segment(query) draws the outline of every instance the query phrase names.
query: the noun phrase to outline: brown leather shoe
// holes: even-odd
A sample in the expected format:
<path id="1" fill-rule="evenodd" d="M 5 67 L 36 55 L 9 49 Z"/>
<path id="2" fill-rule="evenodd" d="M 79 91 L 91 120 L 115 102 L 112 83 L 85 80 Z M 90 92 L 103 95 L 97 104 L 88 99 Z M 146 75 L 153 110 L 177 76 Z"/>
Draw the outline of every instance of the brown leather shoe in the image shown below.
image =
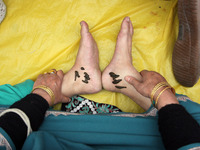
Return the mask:
<path id="1" fill-rule="evenodd" d="M 184 86 L 191 87 L 198 81 L 200 74 L 200 0 L 178 0 L 178 6 L 179 28 L 179 33 L 178 38 L 175 45 L 173 53 L 172 58 L 173 71 L 176 79 L 180 84 Z"/>

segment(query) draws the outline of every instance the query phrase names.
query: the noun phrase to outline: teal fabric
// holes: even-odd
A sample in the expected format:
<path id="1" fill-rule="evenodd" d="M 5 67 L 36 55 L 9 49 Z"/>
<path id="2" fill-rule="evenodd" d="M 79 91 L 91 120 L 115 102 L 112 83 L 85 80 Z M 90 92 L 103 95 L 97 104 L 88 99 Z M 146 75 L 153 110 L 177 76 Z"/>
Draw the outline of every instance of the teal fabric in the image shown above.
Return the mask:
<path id="1" fill-rule="evenodd" d="M 148 116 L 147 113 L 149 113 L 151 109 L 149 111 L 139 116 L 126 117 L 118 116 L 119 115 L 126 115 L 129 113 L 124 113 L 97 115 L 58 115 L 59 112 L 56 112 L 57 114 L 47 116 L 39 129 L 39 131 L 31 133 L 25 142 L 23 149 L 26 150 L 33 150 L 56 149 L 56 150 L 63 149 L 120 149 L 149 150 L 164 150 L 164 148 L 160 134 L 158 130 L 157 120 L 157 116 Z M 31 92 L 33 85 L 33 81 L 28 80 L 20 84 L 14 86 L 8 85 L 4 85 L 0 86 L 0 99 L 1 105 L 10 105 L 16 101 L 19 100 Z M 189 100 L 189 98 L 183 95 L 176 95 L 181 105 L 183 105 L 186 109 L 197 121 L 200 125 L 200 105 Z M 200 146 L 200 144 L 198 143 L 191 145 L 187 146 L 194 147 Z M 4 136 L 9 140 L 11 145 L 14 144 L 10 140 L 8 136 Z M 181 150 L 185 150 L 183 146 Z"/>
<path id="2" fill-rule="evenodd" d="M 7 141 L 12 149 L 13 150 L 17 149 L 15 147 L 15 146 L 10 137 L 1 127 L 0 129 L 0 133 L 5 139 L 3 139 L 4 138 L 0 138 L 0 143 L 5 143 L 5 140 L 6 138 Z M 0 146 L 0 150 L 6 150 L 6 146 L 2 144 Z"/>
<path id="3" fill-rule="evenodd" d="M 152 150 L 156 148 L 160 150 L 164 148 L 162 144 L 162 140 L 158 131 L 157 123 L 153 117 L 143 118 L 145 117 L 132 118 L 128 117 L 121 117 L 105 115 L 92 115 L 70 116 L 65 116 L 61 115 L 56 117 L 52 116 L 47 117 L 39 130 L 39 134 L 32 134 L 27 140 L 24 146 L 24 149 L 30 149 L 30 141 L 34 141 L 39 138 L 43 141 L 38 145 L 37 143 L 37 149 L 43 149 L 45 145 L 44 143 L 49 144 L 49 134 L 53 139 L 51 145 L 61 145 L 55 149 L 62 149 L 62 147 L 67 147 L 73 145 L 74 149 L 79 149 L 79 145 L 75 145 L 78 143 L 84 145 L 81 149 L 90 149 L 88 148 L 97 149 L 137 149 Z"/>
<path id="4" fill-rule="evenodd" d="M 144 117 L 140 116 L 134 117 L 125 117 L 109 115 L 71 115 L 67 116 L 63 115 L 53 116 L 55 115 L 50 115 L 46 117 L 38 132 L 31 134 L 26 141 L 24 145 L 23 149 L 47 149 L 51 147 L 51 146 L 57 149 L 120 149 L 149 150 L 164 150 L 164 148 L 160 134 L 158 130 L 157 120 L 157 116 L 152 116 Z M 187 110 L 198 122 L 200 125 L 200 105 L 189 100 L 189 98 L 185 96 L 181 95 L 177 95 L 177 98 L 180 99 L 180 104 L 184 106 Z M 200 145 L 198 143 L 195 145 L 189 145 L 195 147 Z M 126 113 L 118 113 L 115 115 L 124 114 L 128 114 Z M 37 142 L 39 138 L 41 142 Z M 186 149 L 183 146 L 182 150 Z"/>
<path id="5" fill-rule="evenodd" d="M 5 84 L 0 86 L 0 105 L 11 105 L 15 102 L 21 99 L 31 92 L 32 90 L 32 89 L 34 82 L 31 80 L 27 80 L 23 82 L 15 85 L 13 86 L 9 84 Z"/>
<path id="6" fill-rule="evenodd" d="M 195 150 L 199 150 L 200 148 L 200 143 L 195 143 L 193 144 L 192 144 L 179 148 L 179 150 L 188 150 L 195 147 L 195 148 L 199 148 Z"/>

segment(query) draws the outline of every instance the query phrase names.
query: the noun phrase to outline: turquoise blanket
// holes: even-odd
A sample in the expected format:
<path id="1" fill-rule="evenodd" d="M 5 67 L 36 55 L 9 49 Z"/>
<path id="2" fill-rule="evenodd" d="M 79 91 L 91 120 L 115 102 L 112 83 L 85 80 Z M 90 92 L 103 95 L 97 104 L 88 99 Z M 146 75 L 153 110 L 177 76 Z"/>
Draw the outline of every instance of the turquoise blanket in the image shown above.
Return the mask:
<path id="1" fill-rule="evenodd" d="M 33 86 L 34 82 L 31 80 L 27 80 L 23 82 L 15 85 L 13 86 L 9 84 L 0 85 L 0 105 L 11 105 L 15 102 L 21 99 L 27 95 L 27 94 L 31 93 Z"/>

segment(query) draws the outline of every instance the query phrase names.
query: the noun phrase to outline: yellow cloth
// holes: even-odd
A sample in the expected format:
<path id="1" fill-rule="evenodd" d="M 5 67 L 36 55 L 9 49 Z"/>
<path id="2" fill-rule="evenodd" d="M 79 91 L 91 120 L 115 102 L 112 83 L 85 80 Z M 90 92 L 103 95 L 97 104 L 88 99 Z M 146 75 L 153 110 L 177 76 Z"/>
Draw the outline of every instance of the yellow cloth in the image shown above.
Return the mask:
<path id="1" fill-rule="evenodd" d="M 144 69 L 157 71 L 162 74 L 175 89 L 177 93 L 186 94 L 196 102 L 200 102 L 200 80 L 193 88 L 186 88 L 177 83 L 173 75 L 171 62 L 174 43 L 176 39 L 178 31 L 178 19 L 176 13 L 176 6 L 177 0 L 89 0 L 61 0 L 57 1 L 53 0 L 6 0 L 7 12 L 5 20 L 0 25 L 0 84 L 16 84 L 22 82 L 27 79 L 35 80 L 39 74 L 49 70 L 53 68 L 58 69 L 62 69 L 65 73 L 73 66 L 79 46 L 80 36 L 80 21 L 84 20 L 89 23 L 90 30 L 94 37 L 99 48 L 100 67 L 102 71 L 109 64 L 114 52 L 117 35 L 119 31 L 121 22 L 125 16 L 130 16 L 134 28 L 133 49 L 132 54 L 133 60 L 133 64 L 139 72 Z M 84 96 L 97 102 L 112 104 L 127 112 L 142 112 L 143 110 L 127 97 L 118 93 L 113 93 L 104 90 L 97 94 L 85 95 Z"/>

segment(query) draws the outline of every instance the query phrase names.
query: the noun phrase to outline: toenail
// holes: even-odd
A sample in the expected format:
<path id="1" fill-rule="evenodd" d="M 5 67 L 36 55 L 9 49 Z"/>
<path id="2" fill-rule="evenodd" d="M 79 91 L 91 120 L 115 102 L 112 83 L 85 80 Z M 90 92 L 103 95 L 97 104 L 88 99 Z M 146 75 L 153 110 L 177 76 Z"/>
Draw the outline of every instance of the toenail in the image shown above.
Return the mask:
<path id="1" fill-rule="evenodd" d="M 128 16 L 127 19 L 128 23 L 130 20 L 130 18 Z"/>

